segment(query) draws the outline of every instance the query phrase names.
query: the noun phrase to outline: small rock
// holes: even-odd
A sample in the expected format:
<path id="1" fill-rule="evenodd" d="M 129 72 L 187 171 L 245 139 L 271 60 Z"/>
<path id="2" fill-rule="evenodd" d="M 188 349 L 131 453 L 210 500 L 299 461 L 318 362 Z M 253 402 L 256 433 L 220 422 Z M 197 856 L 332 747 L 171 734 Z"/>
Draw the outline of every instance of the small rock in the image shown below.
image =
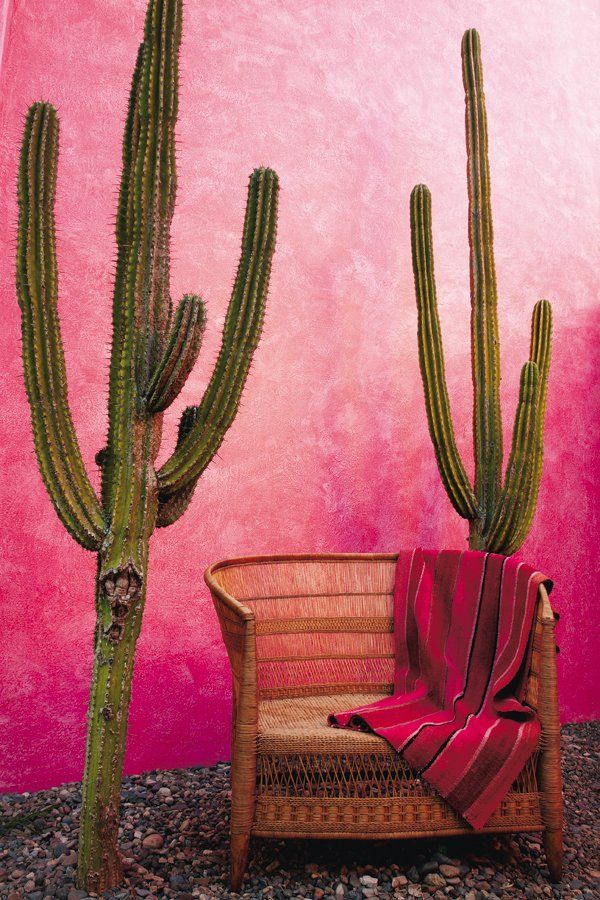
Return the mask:
<path id="1" fill-rule="evenodd" d="M 424 878 L 424 883 L 431 887 L 437 888 L 444 888 L 446 884 L 445 880 L 443 876 L 436 872 L 431 872 L 426 874 Z"/>
<path id="2" fill-rule="evenodd" d="M 406 886 L 408 882 L 408 878 L 404 875 L 398 875 L 393 878 L 392 883 L 392 887 L 396 890 Z"/>
<path id="3" fill-rule="evenodd" d="M 418 870 L 414 865 L 408 869 L 407 874 L 408 880 L 413 883 L 420 883 L 420 874 Z"/>
<path id="4" fill-rule="evenodd" d="M 143 838 L 142 842 L 142 846 L 151 849 L 159 849 L 163 847 L 164 841 L 163 837 L 157 833 L 150 833 Z"/>
<path id="5" fill-rule="evenodd" d="M 376 887 L 378 883 L 378 879 L 368 875 L 360 876 L 360 883 L 364 886 L 370 888 Z"/>
<path id="6" fill-rule="evenodd" d="M 67 896 L 67 900 L 85 900 L 89 896 L 87 892 L 82 890 L 77 889 L 73 889 L 69 891 Z"/>
<path id="7" fill-rule="evenodd" d="M 460 869 L 456 866 L 449 864 L 439 864 L 439 870 L 445 878 L 455 878 L 460 876 Z"/>
<path id="8" fill-rule="evenodd" d="M 342 883 L 338 883 L 335 889 L 335 893 L 336 897 L 339 900 L 344 897 L 345 893 L 345 889 L 343 884 Z"/>
<path id="9" fill-rule="evenodd" d="M 157 794 L 160 797 L 164 798 L 171 797 L 172 793 L 170 789 L 166 787 L 162 787 L 158 789 Z"/>
<path id="10" fill-rule="evenodd" d="M 77 861 L 77 854 L 75 850 L 72 850 L 65 854 L 60 857 L 60 864 L 66 866 L 72 866 L 76 865 Z"/>

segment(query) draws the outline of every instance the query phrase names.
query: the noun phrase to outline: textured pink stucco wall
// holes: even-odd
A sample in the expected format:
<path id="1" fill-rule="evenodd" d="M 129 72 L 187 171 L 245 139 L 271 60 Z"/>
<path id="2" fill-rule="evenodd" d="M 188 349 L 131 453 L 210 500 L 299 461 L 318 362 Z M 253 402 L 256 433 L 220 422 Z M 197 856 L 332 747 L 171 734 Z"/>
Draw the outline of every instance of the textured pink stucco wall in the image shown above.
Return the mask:
<path id="1" fill-rule="evenodd" d="M 482 36 L 490 123 L 506 432 L 509 441 L 520 366 L 527 353 L 530 309 L 541 295 L 555 303 L 556 335 L 548 414 L 546 465 L 537 519 L 522 555 L 554 577 L 560 610 L 562 712 L 565 720 L 597 716 L 598 634 L 595 630 L 599 437 L 593 425 L 598 401 L 599 44 L 600 10 L 594 0 L 506 0 L 502 3 L 428 0 L 275 0 L 188 0 L 185 10 L 179 137 L 179 194 L 174 223 L 174 295 L 200 290 L 208 303 L 209 325 L 202 359 L 168 419 L 164 453 L 172 446 L 179 409 L 201 396 L 215 353 L 237 258 L 247 175 L 255 165 L 270 164 L 282 177 L 279 236 L 265 330 L 241 410 L 218 458 L 207 470 L 185 519 L 153 538 L 150 590 L 137 659 L 127 759 L 128 771 L 212 762 L 228 755 L 229 673 L 213 610 L 201 577 L 206 564 L 225 555 L 272 551 L 387 550 L 413 544 L 461 546 L 466 532 L 441 488 L 426 427 L 418 365 L 408 217 L 408 192 L 421 180 L 433 189 L 437 277 L 450 389 L 460 445 L 470 460 L 471 422 L 466 197 L 460 40 L 465 27 L 477 26 Z M 144 0 L 17 0 L 8 7 L 0 128 L 1 228 L 4 248 L 14 243 L 14 186 L 21 122 L 29 102 L 48 98 L 58 106 L 62 127 L 57 210 L 62 319 L 74 415 L 88 468 L 104 438 L 114 200 L 128 84 L 143 20 Z M 0 495 L 1 787 L 31 789 L 81 776 L 92 638 L 94 559 L 69 540 L 50 507 L 34 461 L 19 355 L 19 316 L 14 292 L 12 250 L 3 249 L 0 259 Z"/>

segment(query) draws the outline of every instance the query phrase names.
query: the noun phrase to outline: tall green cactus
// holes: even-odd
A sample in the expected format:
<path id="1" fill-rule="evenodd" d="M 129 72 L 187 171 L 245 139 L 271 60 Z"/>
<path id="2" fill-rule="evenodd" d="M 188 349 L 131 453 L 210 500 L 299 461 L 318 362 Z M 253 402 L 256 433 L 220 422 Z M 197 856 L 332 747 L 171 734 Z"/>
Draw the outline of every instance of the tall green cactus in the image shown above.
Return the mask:
<path id="1" fill-rule="evenodd" d="M 424 184 L 412 190 L 410 210 L 413 266 L 418 312 L 419 356 L 429 428 L 442 481 L 457 513 L 469 521 L 469 547 L 511 555 L 526 539 L 533 519 L 542 471 L 544 424 L 552 332 L 552 309 L 545 299 L 535 304 L 532 321 L 530 358 L 523 368 L 510 457 L 502 484 L 502 426 L 499 395 L 500 372 L 496 277 L 494 261 L 487 126 L 479 34 L 469 29 L 462 39 L 462 57 L 466 110 L 466 134 L 468 170 L 472 369 L 474 392 L 474 437 L 475 479 L 472 487 L 457 447 L 445 378 L 445 366 L 435 287 L 431 220 L 431 194 Z"/>
<path id="2" fill-rule="evenodd" d="M 185 295 L 173 315 L 169 293 L 170 226 L 174 208 L 176 184 L 174 131 L 178 104 L 178 61 L 181 32 L 182 0 L 150 0 L 132 83 L 123 144 L 123 164 L 116 223 L 117 257 L 113 306 L 107 444 L 96 457 L 102 473 L 101 502 L 96 495 L 84 467 L 68 403 L 65 365 L 57 309 L 58 292 L 54 216 L 59 127 L 56 111 L 47 102 L 32 105 L 26 119 L 18 183 L 17 291 L 21 309 L 24 374 L 31 410 L 35 447 L 42 477 L 61 521 L 77 542 L 98 555 L 95 644 L 79 846 L 78 876 L 81 886 L 99 893 L 119 883 L 122 872 L 117 846 L 121 778 L 134 657 L 146 595 L 149 539 L 155 527 L 173 524 L 187 508 L 199 478 L 215 454 L 235 416 L 262 326 L 276 231 L 278 181 L 274 171 L 259 168 L 251 174 L 240 259 L 215 370 L 200 404 L 183 411 L 175 451 L 161 468 L 154 467 L 160 445 L 164 411 L 178 395 L 198 356 L 205 322 L 204 303 L 195 295 Z"/>

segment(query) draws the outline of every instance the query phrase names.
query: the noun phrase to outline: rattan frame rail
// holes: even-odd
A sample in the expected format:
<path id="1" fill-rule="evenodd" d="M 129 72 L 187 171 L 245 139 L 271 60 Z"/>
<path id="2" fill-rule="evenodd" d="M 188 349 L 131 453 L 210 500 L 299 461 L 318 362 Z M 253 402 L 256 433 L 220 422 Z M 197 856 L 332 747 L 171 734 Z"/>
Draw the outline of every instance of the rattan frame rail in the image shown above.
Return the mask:
<path id="1" fill-rule="evenodd" d="M 392 691 L 393 657 L 392 596 L 396 554 L 305 554 L 246 557 L 221 561 L 206 569 L 205 578 L 216 608 L 233 675 L 233 702 L 231 748 L 231 887 L 238 892 L 246 870 L 251 836 L 279 838 L 408 838 L 468 834 L 473 830 L 377 736 L 327 728 L 325 715 L 336 708 L 352 706 Z M 542 729 L 539 747 L 484 830 L 491 833 L 542 831 L 550 877 L 554 882 L 561 880 L 563 811 L 560 760 L 560 732 L 556 671 L 555 616 L 543 585 L 539 594 L 526 700 L 539 713 Z"/>

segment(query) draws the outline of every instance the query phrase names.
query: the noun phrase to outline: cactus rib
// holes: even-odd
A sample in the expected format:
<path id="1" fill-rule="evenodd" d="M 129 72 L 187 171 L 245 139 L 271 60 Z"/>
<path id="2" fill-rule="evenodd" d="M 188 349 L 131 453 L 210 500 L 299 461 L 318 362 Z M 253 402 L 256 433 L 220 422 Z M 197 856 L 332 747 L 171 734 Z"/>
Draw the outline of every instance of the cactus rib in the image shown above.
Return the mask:
<path id="1" fill-rule="evenodd" d="M 98 551 L 106 528 L 101 507 L 85 470 L 68 403 L 65 363 L 57 307 L 58 281 L 55 246 L 54 205 L 59 135 L 59 125 L 55 110 L 48 103 L 37 103 L 30 109 L 27 117 L 19 172 L 18 191 L 19 215 L 17 246 L 17 291 L 22 314 L 22 339 L 25 382 L 30 403 L 36 453 L 45 485 L 61 520 L 71 535 L 86 549 Z"/>
<path id="2" fill-rule="evenodd" d="M 184 296 L 176 311 L 165 350 L 148 389 L 146 403 L 148 411 L 154 413 L 164 411 L 176 399 L 187 379 L 197 359 L 200 349 L 205 326 L 206 317 L 204 305 L 200 298 L 191 294 Z"/>
<path id="3" fill-rule="evenodd" d="M 211 379 L 200 404 L 196 423 L 158 473 L 159 495 L 163 501 L 174 493 L 197 479 L 217 451 L 237 411 L 253 354 L 260 337 L 276 232 L 278 181 L 276 174 L 271 169 L 256 169 L 250 180 L 240 262 L 224 327 L 222 345 Z"/>
<path id="4" fill-rule="evenodd" d="M 444 357 L 436 295 L 431 220 L 431 195 L 426 185 L 417 185 L 411 193 L 411 231 L 413 267 L 419 319 L 418 330 L 419 356 L 430 434 L 434 447 L 441 477 L 453 506 L 462 518 L 473 519 L 477 512 L 477 503 L 456 444 L 445 375 Z"/>

